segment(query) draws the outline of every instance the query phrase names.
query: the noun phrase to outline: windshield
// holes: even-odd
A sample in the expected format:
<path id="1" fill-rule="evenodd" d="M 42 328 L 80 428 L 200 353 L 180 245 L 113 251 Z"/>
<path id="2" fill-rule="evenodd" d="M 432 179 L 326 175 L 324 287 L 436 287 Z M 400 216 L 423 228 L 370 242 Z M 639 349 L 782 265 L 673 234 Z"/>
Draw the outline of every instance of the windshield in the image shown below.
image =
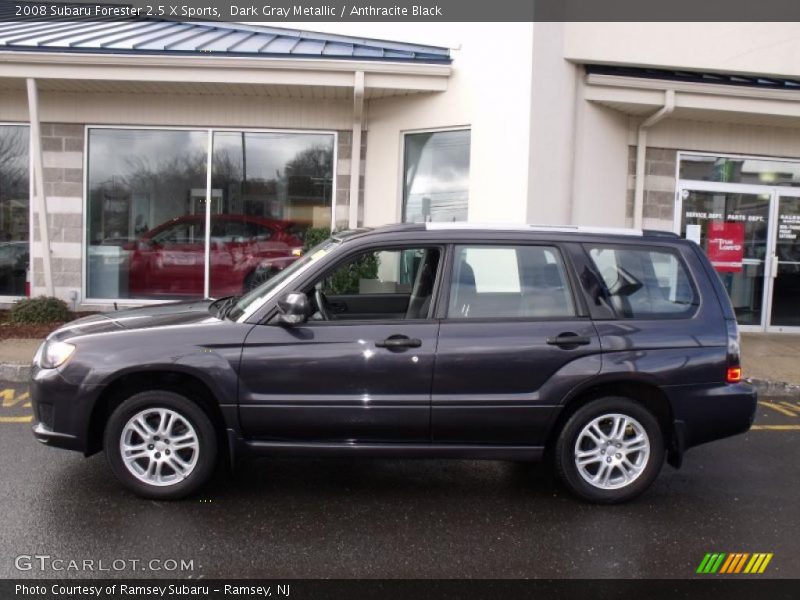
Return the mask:
<path id="1" fill-rule="evenodd" d="M 240 298 L 227 314 L 227 318 L 235 321 L 243 315 L 251 312 L 284 283 L 303 271 L 312 264 L 326 255 L 341 242 L 331 238 L 312 248 L 298 260 Z"/>

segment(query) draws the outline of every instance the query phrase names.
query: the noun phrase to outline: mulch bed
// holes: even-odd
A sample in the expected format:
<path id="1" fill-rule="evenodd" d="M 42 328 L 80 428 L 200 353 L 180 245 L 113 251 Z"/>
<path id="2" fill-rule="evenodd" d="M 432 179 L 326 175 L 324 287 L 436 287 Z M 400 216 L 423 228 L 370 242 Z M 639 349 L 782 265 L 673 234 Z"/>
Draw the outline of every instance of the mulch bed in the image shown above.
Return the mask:
<path id="1" fill-rule="evenodd" d="M 66 322 L 57 322 L 46 324 L 13 324 L 8 322 L 8 310 L 0 310 L 0 340 L 13 339 L 40 339 L 45 337 L 51 332 Z M 87 312 L 73 313 L 71 320 L 95 313 Z"/>

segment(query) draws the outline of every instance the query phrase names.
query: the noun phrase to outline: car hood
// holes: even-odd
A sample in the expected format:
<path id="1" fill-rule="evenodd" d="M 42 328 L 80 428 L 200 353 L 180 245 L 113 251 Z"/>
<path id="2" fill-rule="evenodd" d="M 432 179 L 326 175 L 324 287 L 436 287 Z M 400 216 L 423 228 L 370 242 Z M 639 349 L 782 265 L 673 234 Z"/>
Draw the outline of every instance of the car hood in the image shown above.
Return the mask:
<path id="1" fill-rule="evenodd" d="M 166 326 L 191 324 L 216 319 L 208 310 L 211 300 L 170 303 L 93 315 L 75 320 L 66 324 L 52 333 L 47 338 L 53 340 L 63 340 L 79 336 L 118 331 L 144 329 Z"/>

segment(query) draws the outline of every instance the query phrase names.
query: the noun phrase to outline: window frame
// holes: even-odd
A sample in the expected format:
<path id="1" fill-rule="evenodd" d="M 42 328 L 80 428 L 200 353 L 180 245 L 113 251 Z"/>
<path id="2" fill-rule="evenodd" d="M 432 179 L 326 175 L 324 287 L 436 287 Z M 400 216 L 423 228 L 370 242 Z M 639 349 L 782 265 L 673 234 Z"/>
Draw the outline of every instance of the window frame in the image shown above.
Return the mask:
<path id="1" fill-rule="evenodd" d="M 471 134 L 472 130 L 471 125 L 467 124 L 457 125 L 429 128 L 401 130 L 400 134 L 400 143 L 398 177 L 398 197 L 396 219 L 396 223 L 405 223 L 406 193 L 406 159 L 407 137 L 410 135 L 463 131 L 469 132 L 470 140 L 470 174 L 472 167 L 472 139 Z M 467 217 L 469 214 L 469 201 L 467 204 Z M 469 198 L 470 191 L 468 188 L 467 193 Z"/>
<path id="2" fill-rule="evenodd" d="M 104 130 L 179 131 L 205 132 L 207 136 L 206 147 L 206 210 L 204 264 L 204 285 L 203 298 L 209 298 L 211 284 L 210 261 L 210 247 L 212 195 L 213 137 L 216 132 L 252 133 L 305 134 L 330 135 L 333 139 L 332 174 L 333 187 L 331 193 L 331 232 L 335 231 L 337 210 L 335 188 L 338 172 L 338 148 L 339 136 L 337 130 L 314 129 L 226 127 L 207 126 L 203 127 L 181 126 L 90 124 L 84 124 L 84 132 L 82 165 L 83 174 L 81 252 L 81 296 L 83 305 L 102 305 L 113 304 L 123 306 L 143 306 L 161 304 L 172 300 L 144 298 L 100 298 L 87 296 L 88 282 L 88 247 L 87 238 L 89 214 L 88 210 L 89 192 L 89 134 L 92 129 Z M 33 215 L 31 212 L 31 241 L 33 238 L 32 231 Z M 31 199 L 33 190 L 31 181 Z"/>
<path id="3" fill-rule="evenodd" d="M 447 282 L 442 288 L 438 304 L 437 318 L 444 323 L 481 323 L 504 322 L 552 322 L 585 321 L 590 319 L 585 303 L 584 293 L 576 293 L 581 287 L 576 278 L 570 254 L 564 247 L 561 242 L 542 240 L 533 241 L 521 240 L 487 240 L 477 241 L 459 240 L 450 242 L 446 268 Z M 500 316 L 475 318 L 453 317 L 448 315 L 454 265 L 457 249 L 461 246 L 473 248 L 482 247 L 498 248 L 523 247 L 544 247 L 554 250 L 560 258 L 565 272 L 567 287 L 573 301 L 575 314 L 571 316 L 549 317 L 540 317 L 524 316 L 520 317 Z"/>
<path id="4" fill-rule="evenodd" d="M 607 297 L 610 296 L 607 285 L 590 253 L 591 249 L 599 247 L 615 250 L 629 250 L 649 252 L 663 252 L 674 256 L 683 269 L 693 293 L 696 303 L 691 305 L 693 309 L 691 312 L 685 311 L 681 313 L 671 314 L 666 313 L 627 317 L 621 316 L 611 304 L 598 308 L 598 312 L 604 312 L 608 314 L 593 317 L 594 320 L 609 320 L 625 322 L 640 321 L 664 321 L 687 320 L 693 319 L 701 312 L 703 297 L 693 272 L 682 253 L 680 248 L 674 246 L 655 244 L 607 242 L 581 242 L 580 246 L 585 258 L 586 264 L 603 287 Z M 586 297 L 587 303 L 591 304 L 588 292 L 581 284 L 582 294 Z"/>
<path id="5" fill-rule="evenodd" d="M 30 278 L 30 291 L 33 292 L 34 236 L 34 223 L 35 205 L 33 171 L 33 140 L 32 129 L 29 122 L 22 122 L 0 121 L 0 126 L 14 126 L 27 128 L 28 132 L 28 181 L 29 207 L 28 216 L 29 220 L 28 235 L 28 248 L 29 260 L 28 271 Z M 0 295 L 0 303 L 4 303 L 11 304 L 31 296 L 21 295 Z"/>
<path id="6" fill-rule="evenodd" d="M 414 241 L 399 241 L 371 244 L 355 247 L 345 252 L 333 262 L 314 271 L 301 281 L 287 289 L 281 291 L 275 298 L 271 299 L 270 305 L 256 321 L 258 325 L 275 326 L 271 322 L 278 312 L 277 301 L 287 293 L 294 291 L 301 291 L 323 279 L 340 267 L 359 255 L 369 252 L 430 248 L 438 248 L 441 254 L 433 289 L 431 302 L 427 318 L 417 319 L 356 319 L 307 321 L 298 326 L 303 327 L 380 324 L 431 323 L 437 321 L 442 288 L 449 256 L 452 251 L 452 246 L 439 240 L 422 240 Z"/>

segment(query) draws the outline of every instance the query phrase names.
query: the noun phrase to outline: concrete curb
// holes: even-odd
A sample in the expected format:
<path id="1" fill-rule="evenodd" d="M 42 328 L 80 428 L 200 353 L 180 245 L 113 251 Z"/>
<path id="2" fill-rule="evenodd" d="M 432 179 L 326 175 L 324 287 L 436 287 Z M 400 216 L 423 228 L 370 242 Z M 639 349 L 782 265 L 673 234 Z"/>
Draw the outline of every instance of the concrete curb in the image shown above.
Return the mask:
<path id="1" fill-rule="evenodd" d="M 780 382 L 751 378 L 746 381 L 754 386 L 761 397 L 800 398 L 800 385 L 784 382 Z M 0 363 L 0 381 L 16 383 L 26 383 L 30 380 L 31 370 L 31 365 L 28 363 Z"/>
<path id="2" fill-rule="evenodd" d="M 31 363 L 0 363 L 0 381 L 3 381 L 15 383 L 26 383 L 30 380 L 31 372 Z"/>
<path id="3" fill-rule="evenodd" d="M 759 379 L 747 379 L 747 382 L 753 385 L 756 389 L 760 397 L 795 398 L 800 398 L 800 385 L 796 384 Z"/>

